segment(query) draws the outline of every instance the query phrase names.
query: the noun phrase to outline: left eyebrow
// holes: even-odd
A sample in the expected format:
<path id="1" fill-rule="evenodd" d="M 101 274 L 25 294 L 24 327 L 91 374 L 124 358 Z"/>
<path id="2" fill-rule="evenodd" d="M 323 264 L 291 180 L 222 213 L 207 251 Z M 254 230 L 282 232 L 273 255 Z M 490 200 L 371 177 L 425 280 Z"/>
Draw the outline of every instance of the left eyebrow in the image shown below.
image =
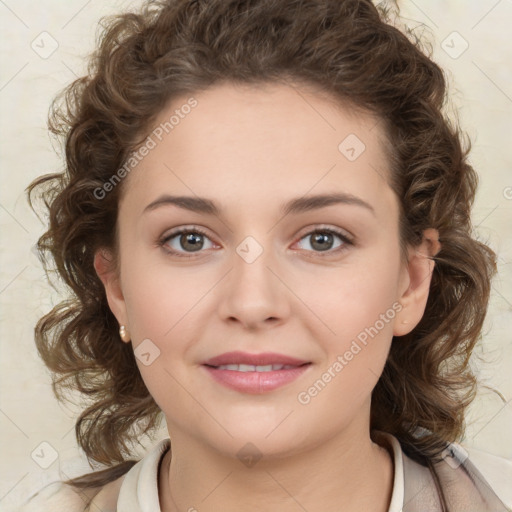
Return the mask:
<path id="1" fill-rule="evenodd" d="M 281 210 L 284 215 L 301 213 L 330 206 L 337 204 L 343 204 L 359 206 L 369 210 L 375 216 L 375 210 L 370 204 L 358 197 L 347 193 L 332 193 L 330 194 L 323 194 L 311 196 L 306 196 L 292 200 L 282 206 Z"/>
<path id="2" fill-rule="evenodd" d="M 332 193 L 301 197 L 291 200 L 281 206 L 281 211 L 283 215 L 303 213 L 337 204 L 343 204 L 360 206 L 368 210 L 375 216 L 375 210 L 370 204 L 358 197 L 347 193 Z M 199 213 L 218 216 L 222 215 L 222 209 L 213 201 L 209 199 L 195 196 L 175 196 L 164 194 L 146 206 L 143 213 L 153 210 L 161 206 L 168 205 L 174 205 L 180 208 Z"/>

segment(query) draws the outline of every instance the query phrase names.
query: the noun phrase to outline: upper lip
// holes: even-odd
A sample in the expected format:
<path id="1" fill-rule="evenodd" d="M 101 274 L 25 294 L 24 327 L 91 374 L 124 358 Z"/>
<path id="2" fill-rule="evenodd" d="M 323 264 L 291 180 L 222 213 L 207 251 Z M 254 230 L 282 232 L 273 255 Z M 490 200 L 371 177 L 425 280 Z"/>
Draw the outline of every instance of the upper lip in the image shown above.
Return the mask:
<path id="1" fill-rule="evenodd" d="M 308 361 L 301 360 L 293 357 L 277 353 L 268 352 L 264 353 L 254 354 L 238 351 L 231 351 L 209 359 L 202 364 L 213 366 L 218 366 L 230 364 L 244 364 L 258 366 L 271 365 L 288 365 L 299 366 L 308 363 Z"/>

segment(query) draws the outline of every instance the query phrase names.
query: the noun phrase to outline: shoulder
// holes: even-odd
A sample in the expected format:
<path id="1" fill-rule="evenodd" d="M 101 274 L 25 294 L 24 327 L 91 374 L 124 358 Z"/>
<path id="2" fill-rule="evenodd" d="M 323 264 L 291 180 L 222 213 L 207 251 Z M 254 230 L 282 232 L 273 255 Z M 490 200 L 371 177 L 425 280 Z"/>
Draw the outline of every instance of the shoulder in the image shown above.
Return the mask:
<path id="1" fill-rule="evenodd" d="M 488 511 L 507 511 L 512 510 L 512 494 L 511 490 L 512 474 L 512 461 L 478 450 L 468 448 L 468 450 L 456 443 L 452 443 L 444 450 L 442 459 L 433 463 L 433 469 L 438 478 L 450 510 L 459 511 L 471 510 Z M 421 492 L 413 498 L 421 505 L 427 504 L 432 505 L 437 503 L 437 495 L 436 486 L 429 470 L 404 456 L 405 477 L 405 488 L 419 489 Z"/>
<path id="2" fill-rule="evenodd" d="M 456 443 L 450 444 L 443 453 L 442 459 L 432 464 L 433 473 L 426 465 L 418 463 L 404 453 L 397 438 L 388 433 L 379 433 L 382 439 L 387 440 L 393 448 L 395 467 L 395 478 L 391 510 L 409 511 L 426 510 L 440 510 L 438 484 L 442 487 L 446 499 L 451 510 L 456 511 L 478 510 L 483 511 L 512 511 L 512 460 L 469 447 L 465 448 Z M 434 473 L 439 482 L 434 481 Z"/>
<path id="3" fill-rule="evenodd" d="M 118 503 L 118 499 L 121 487 L 126 475 L 126 474 L 119 478 L 103 486 L 99 492 L 95 496 L 90 507 L 91 510 L 100 510 L 103 512 L 116 512 Z"/>
<path id="4" fill-rule="evenodd" d="M 494 455 L 487 452 L 472 448 L 467 447 L 468 458 L 481 475 L 503 502 L 508 507 L 512 509 L 512 459 L 510 459 Z"/>
<path id="5" fill-rule="evenodd" d="M 144 501 L 145 505 L 150 502 L 155 505 L 153 509 L 158 511 L 158 475 L 159 463 L 163 454 L 170 448 L 170 439 L 166 438 L 157 443 L 142 459 L 137 462 L 124 474 L 115 480 L 103 486 L 85 490 L 76 488 L 61 481 L 55 482 L 44 487 L 33 495 L 13 512 L 89 512 L 101 510 L 103 512 L 115 512 L 119 504 L 122 510 L 133 510 L 134 501 L 137 497 L 140 487 L 144 489 Z"/>
<path id="6" fill-rule="evenodd" d="M 83 512 L 86 508 L 88 503 L 92 497 L 91 493 L 81 492 L 71 486 L 59 481 L 47 485 L 34 494 L 19 507 L 15 512 L 54 512 L 60 510 L 65 510 L 68 512 Z"/>
<path id="7" fill-rule="evenodd" d="M 55 482 L 46 486 L 33 495 L 18 508 L 15 512 L 54 512 L 58 511 L 75 512 L 85 512 L 91 510 L 101 510 L 104 512 L 116 511 L 117 499 L 121 485 L 125 475 L 111 482 L 100 488 L 87 489 L 87 490 L 78 489 L 62 482 Z"/>

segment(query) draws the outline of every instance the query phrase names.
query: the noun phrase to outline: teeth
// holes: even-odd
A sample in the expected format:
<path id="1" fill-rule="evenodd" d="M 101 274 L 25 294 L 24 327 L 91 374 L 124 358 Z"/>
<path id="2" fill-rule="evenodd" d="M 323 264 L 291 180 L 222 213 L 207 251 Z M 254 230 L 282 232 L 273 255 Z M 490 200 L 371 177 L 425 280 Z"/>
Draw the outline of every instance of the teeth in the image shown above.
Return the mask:
<path id="1" fill-rule="evenodd" d="M 217 366 L 217 369 L 222 370 L 228 370 L 244 372 L 264 372 L 275 371 L 283 369 L 289 369 L 296 367 L 292 365 L 283 365 L 279 364 L 269 365 L 259 365 L 259 366 L 243 364 L 229 364 Z"/>

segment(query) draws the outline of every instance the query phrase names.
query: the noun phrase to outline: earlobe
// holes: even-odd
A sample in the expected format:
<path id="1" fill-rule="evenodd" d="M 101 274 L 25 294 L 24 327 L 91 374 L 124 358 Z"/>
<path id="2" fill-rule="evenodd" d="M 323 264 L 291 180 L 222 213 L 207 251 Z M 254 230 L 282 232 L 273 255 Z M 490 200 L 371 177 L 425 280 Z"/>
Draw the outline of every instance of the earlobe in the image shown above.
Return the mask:
<path id="1" fill-rule="evenodd" d="M 423 232 L 423 238 L 422 243 L 418 246 L 410 249 L 407 270 L 408 285 L 403 292 L 399 300 L 402 308 L 396 318 L 393 332 L 394 336 L 402 336 L 412 331 L 420 321 L 424 313 L 428 298 L 433 273 L 435 265 L 433 258 L 441 248 L 437 230 L 430 228 Z"/>
<path id="2" fill-rule="evenodd" d="M 120 279 L 113 263 L 113 255 L 107 249 L 101 248 L 96 251 L 94 258 L 94 267 L 97 274 L 104 286 L 108 303 L 110 308 L 120 325 L 127 324 L 126 306 L 120 283 Z"/>

